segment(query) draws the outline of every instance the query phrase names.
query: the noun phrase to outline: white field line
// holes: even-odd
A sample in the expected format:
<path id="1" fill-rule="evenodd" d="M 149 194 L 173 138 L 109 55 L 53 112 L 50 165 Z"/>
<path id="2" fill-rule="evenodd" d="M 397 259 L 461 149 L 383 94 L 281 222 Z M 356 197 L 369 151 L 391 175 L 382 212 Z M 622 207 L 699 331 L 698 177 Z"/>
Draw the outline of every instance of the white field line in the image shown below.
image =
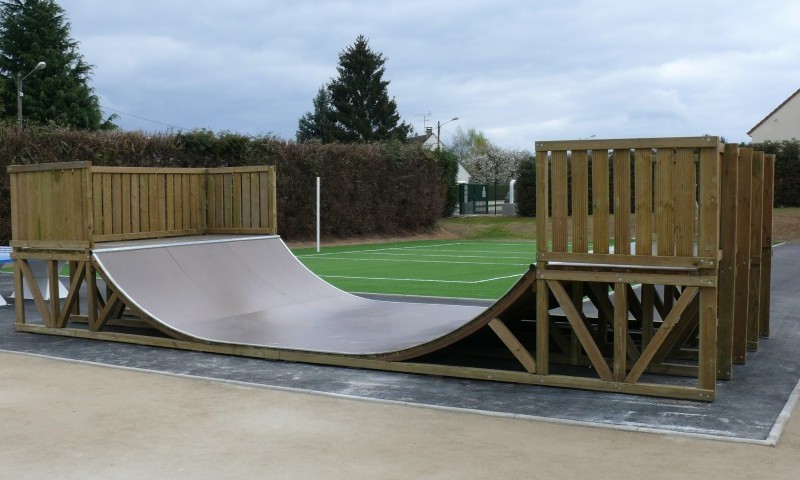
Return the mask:
<path id="1" fill-rule="evenodd" d="M 415 279 L 397 278 L 375 277 L 350 276 L 328 275 L 320 275 L 321 278 L 330 279 L 328 278 L 343 279 L 366 280 L 388 281 L 409 282 L 445 283 L 452 284 L 477 284 L 512 278 L 519 278 L 522 274 L 515 274 L 506 276 L 470 281 L 448 280 L 426 279 Z"/>
<path id="2" fill-rule="evenodd" d="M 520 266 L 520 263 L 485 262 L 469 261 L 428 260 L 418 259 L 392 259 L 382 258 L 378 259 L 372 258 L 335 258 L 331 257 L 323 260 L 328 261 L 343 261 L 354 262 L 358 261 L 367 262 L 389 262 L 412 263 L 435 263 L 452 264 L 475 265 L 509 266 Z M 532 262 L 531 259 L 528 263 Z"/>
<path id="3" fill-rule="evenodd" d="M 322 253 L 317 253 L 297 256 L 297 258 L 301 258 L 322 256 L 326 256 L 344 254 L 365 253 L 378 252 L 394 250 L 400 250 L 425 248 L 436 247 L 443 247 L 455 245 L 459 243 L 447 243 L 445 244 L 411 246 L 401 247 L 391 247 L 363 250 L 353 250 L 336 252 Z"/>

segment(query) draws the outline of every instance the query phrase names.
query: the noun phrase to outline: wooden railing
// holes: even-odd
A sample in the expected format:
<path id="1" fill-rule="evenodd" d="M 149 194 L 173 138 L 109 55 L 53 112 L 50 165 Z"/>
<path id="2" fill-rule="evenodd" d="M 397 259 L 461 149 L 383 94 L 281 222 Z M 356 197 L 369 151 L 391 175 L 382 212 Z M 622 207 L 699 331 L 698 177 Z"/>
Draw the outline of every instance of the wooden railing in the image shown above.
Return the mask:
<path id="1" fill-rule="evenodd" d="M 217 233 L 248 234 L 276 234 L 275 170 L 273 166 L 205 169 L 104 167 L 94 167 L 88 162 L 68 162 L 66 163 L 17 166 L 9 166 L 12 210 L 12 245 L 19 248 L 88 249 L 96 242 Z"/>

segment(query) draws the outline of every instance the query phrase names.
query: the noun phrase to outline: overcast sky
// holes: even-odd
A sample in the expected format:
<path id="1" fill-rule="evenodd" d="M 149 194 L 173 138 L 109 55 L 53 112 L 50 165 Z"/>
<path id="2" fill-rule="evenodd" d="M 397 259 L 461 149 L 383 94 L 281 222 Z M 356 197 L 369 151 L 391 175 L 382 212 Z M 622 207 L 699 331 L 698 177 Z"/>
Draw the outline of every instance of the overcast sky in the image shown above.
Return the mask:
<path id="1" fill-rule="evenodd" d="M 60 0 L 85 60 L 95 66 L 92 84 L 107 114 L 119 113 L 118 125 L 127 130 L 161 131 L 200 128 L 256 135 L 269 133 L 293 140 L 299 117 L 311 109 L 317 89 L 336 75 L 338 54 L 361 34 L 368 38 L 372 49 L 388 57 L 385 76 L 402 118 L 420 133 L 427 127 L 459 116 L 441 129 L 445 142 L 458 127 L 479 129 L 499 146 L 532 150 L 536 140 L 714 135 L 724 136 L 728 141 L 749 141 L 747 131 L 800 87 L 800 3 L 795 0 L 674 0 L 654 2 L 639 0 L 485 0 L 370 1 L 280 0 L 113 0 Z"/>

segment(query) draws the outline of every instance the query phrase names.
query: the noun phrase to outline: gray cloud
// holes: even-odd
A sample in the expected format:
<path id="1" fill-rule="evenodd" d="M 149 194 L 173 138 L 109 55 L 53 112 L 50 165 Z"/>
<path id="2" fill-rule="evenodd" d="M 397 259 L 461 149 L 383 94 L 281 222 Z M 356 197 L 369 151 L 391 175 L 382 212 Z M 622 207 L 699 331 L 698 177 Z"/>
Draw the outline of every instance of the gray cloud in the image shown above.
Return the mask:
<path id="1" fill-rule="evenodd" d="M 715 134 L 733 141 L 748 141 L 747 131 L 800 86 L 800 32 L 795 25 L 800 9 L 792 0 L 643 2 L 630 0 L 598 0 L 550 2 L 508 1 L 243 1 L 218 2 L 130 0 L 61 0 L 86 61 L 96 66 L 92 83 L 105 106 L 159 122 L 153 123 L 123 114 L 118 122 L 124 129 L 164 130 L 167 123 L 183 129 L 206 128 L 252 134 L 272 133 L 293 139 L 299 117 L 309 109 L 318 87 L 336 75 L 337 55 L 361 33 L 369 38 L 371 46 L 389 58 L 386 76 L 403 118 L 422 132 L 422 113 L 431 112 L 428 125 L 457 116 L 461 119 L 444 127 L 445 138 L 458 127 L 482 129 L 492 141 L 506 147 L 530 149 L 536 140 L 597 136 L 610 138 Z"/>

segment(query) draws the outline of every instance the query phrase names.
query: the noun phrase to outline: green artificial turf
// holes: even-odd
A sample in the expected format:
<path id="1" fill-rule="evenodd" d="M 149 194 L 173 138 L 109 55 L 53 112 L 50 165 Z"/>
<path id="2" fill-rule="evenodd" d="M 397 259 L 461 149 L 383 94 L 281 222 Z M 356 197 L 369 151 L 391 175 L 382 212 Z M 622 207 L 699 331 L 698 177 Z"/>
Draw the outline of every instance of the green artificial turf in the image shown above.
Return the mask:
<path id="1" fill-rule="evenodd" d="M 433 240 L 350 246 L 326 247 L 318 254 L 314 248 L 297 249 L 293 251 L 300 261 L 320 277 L 339 288 L 351 292 L 395 294 L 488 299 L 497 299 L 518 280 L 535 260 L 535 242 L 525 241 L 478 241 L 470 240 L 440 241 Z"/>

